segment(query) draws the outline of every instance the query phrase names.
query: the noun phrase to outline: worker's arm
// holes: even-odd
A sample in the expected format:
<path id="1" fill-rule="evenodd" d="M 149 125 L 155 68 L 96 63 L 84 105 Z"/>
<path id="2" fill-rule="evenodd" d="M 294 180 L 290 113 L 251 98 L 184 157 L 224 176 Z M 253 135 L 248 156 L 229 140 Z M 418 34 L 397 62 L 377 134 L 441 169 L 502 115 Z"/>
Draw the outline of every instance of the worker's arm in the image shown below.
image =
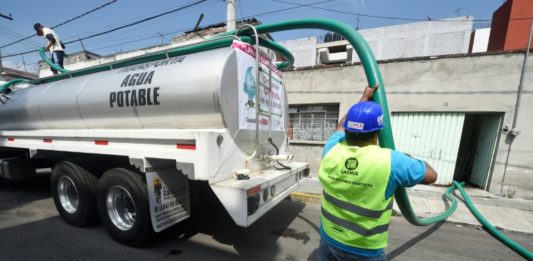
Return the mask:
<path id="1" fill-rule="evenodd" d="M 437 178 L 437 174 L 433 168 L 429 164 L 422 160 L 416 159 L 407 154 L 395 150 L 391 150 L 391 173 L 386 190 L 386 198 L 391 197 L 398 187 L 411 187 L 421 183 L 424 184 L 429 184 L 434 182 Z"/>
<path id="2" fill-rule="evenodd" d="M 425 170 L 425 175 L 421 183 L 424 184 L 430 184 L 435 182 L 437 178 L 438 175 L 436 171 L 426 162 L 425 161 L 426 172 Z"/>
<path id="3" fill-rule="evenodd" d="M 363 94 L 359 102 L 367 101 L 372 100 L 372 98 L 375 92 L 379 87 L 379 86 L 368 87 L 368 85 L 363 92 Z M 340 120 L 337 126 L 336 130 L 339 131 L 344 131 L 343 124 L 346 118 L 346 114 L 344 114 L 344 115 Z"/>
<path id="4" fill-rule="evenodd" d="M 56 41 L 53 35 L 52 34 L 48 34 L 45 36 L 48 41 L 48 44 L 45 49 L 47 51 L 49 51 L 50 47 L 56 43 Z"/>

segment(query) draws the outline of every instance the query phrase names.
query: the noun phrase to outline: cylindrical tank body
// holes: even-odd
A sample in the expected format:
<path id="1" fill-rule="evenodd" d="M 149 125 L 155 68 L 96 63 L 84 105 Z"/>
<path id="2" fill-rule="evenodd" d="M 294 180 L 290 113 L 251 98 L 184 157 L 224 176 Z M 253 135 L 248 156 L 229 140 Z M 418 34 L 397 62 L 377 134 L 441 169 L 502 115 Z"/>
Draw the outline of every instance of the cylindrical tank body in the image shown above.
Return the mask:
<path id="1" fill-rule="evenodd" d="M 236 51 L 232 48 L 223 48 L 214 50 L 186 55 L 117 69 L 34 86 L 12 92 L 6 104 L 0 104 L 0 130 L 71 129 L 112 129 L 167 128 L 192 129 L 219 128 L 229 128 L 234 132 L 238 127 L 238 84 Z"/>

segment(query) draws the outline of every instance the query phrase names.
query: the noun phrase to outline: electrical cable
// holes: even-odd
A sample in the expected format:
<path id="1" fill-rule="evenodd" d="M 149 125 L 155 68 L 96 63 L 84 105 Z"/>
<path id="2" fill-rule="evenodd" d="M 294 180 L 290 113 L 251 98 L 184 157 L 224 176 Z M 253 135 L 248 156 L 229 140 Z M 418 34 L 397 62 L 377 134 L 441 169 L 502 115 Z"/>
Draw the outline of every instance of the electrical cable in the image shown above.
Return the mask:
<path id="1" fill-rule="evenodd" d="M 155 19 L 162 16 L 170 14 L 175 12 L 180 11 L 207 1 L 208 0 L 200 0 L 190 4 L 176 8 L 172 10 L 149 17 L 140 20 L 121 26 L 110 29 L 103 32 L 96 33 L 79 39 L 73 40 L 66 42 L 64 42 L 65 45 L 73 43 L 82 40 L 84 40 L 92 38 L 110 33 L 121 29 L 129 27 L 148 21 Z M 5 55 L 0 58 L 5 58 L 31 53 L 39 50 L 32 50 L 28 51 L 14 54 Z"/>
<path id="2" fill-rule="evenodd" d="M 76 40 L 72 40 L 68 42 L 65 42 L 65 44 L 69 44 L 80 40 L 84 40 L 107 34 L 121 29 L 129 27 L 148 21 L 158 18 L 162 16 L 186 9 L 193 6 L 200 4 L 207 1 L 208 0 L 200 0 L 195 2 L 175 9 L 156 15 L 136 21 L 128 24 L 111 29 L 107 30 L 103 32 L 93 34 Z"/>
<path id="3" fill-rule="evenodd" d="M 102 31 L 124 24 L 140 19 L 140 16 L 136 16 L 136 17 L 124 20 L 120 22 L 110 24 L 100 27 L 97 29 L 91 30 L 74 35 L 68 36 L 70 37 L 65 37 L 66 41 L 76 40 L 83 36 Z M 171 16 L 169 17 L 159 19 L 133 27 L 127 30 L 122 31 L 121 34 L 125 34 L 133 31 L 137 31 L 141 28 L 148 26 L 162 23 L 166 21 L 173 21 L 174 24 L 175 18 Z M 191 11 L 209 7 L 217 3 L 212 0 L 208 0 L 209 3 L 206 3 L 202 6 L 193 7 L 187 11 Z M 173 6 L 162 10 L 144 15 L 146 17 L 163 12 L 164 11 L 172 9 L 177 6 Z M 117 36 L 111 33 L 110 35 L 97 39 L 103 42 L 109 39 L 113 39 Z"/>
<path id="4" fill-rule="evenodd" d="M 67 20 L 54 26 L 50 27 L 52 29 L 56 28 L 71 22 L 89 14 L 94 12 L 118 1 L 119 0 L 113 0 L 109 2 L 93 9 L 79 15 L 73 18 Z M 33 34 L 28 36 L 10 43 L 2 46 L 0 48 L 4 48 L 8 46 L 10 46 L 19 42 L 21 42 L 31 38 L 35 36 L 35 34 Z"/>
<path id="5" fill-rule="evenodd" d="M 364 17 L 384 19 L 394 20 L 417 21 L 429 21 L 452 22 L 456 22 L 454 21 L 461 22 L 467 21 L 480 22 L 492 22 L 494 19 L 471 19 L 473 20 L 457 19 L 450 20 L 444 19 L 439 19 L 417 18 L 398 17 L 388 16 L 383 16 L 373 15 L 361 13 L 355 13 L 346 11 L 338 10 L 322 7 L 315 6 L 312 4 L 304 4 L 296 3 L 280 0 L 272 0 L 270 1 L 281 3 L 296 5 L 303 7 L 309 7 L 313 8 L 332 12 L 345 14 Z M 522 17 L 520 18 L 512 18 L 507 20 L 531 20 L 531 17 Z"/>
<path id="6" fill-rule="evenodd" d="M 63 44 L 70 44 L 78 41 L 87 39 L 107 33 L 121 29 L 139 23 L 139 21 L 135 22 L 127 25 L 115 28 L 101 33 L 97 33 L 87 37 L 66 42 Z M 246 19 L 254 17 L 263 16 L 270 14 L 297 9 L 301 8 L 306 6 L 296 6 L 296 7 L 280 9 L 272 11 L 260 13 L 244 17 L 241 19 Z M 1 57 L 1 59 L 6 58 L 33 53 L 39 50 L 29 50 L 13 54 L 9 54 Z M 334 1 L 332 0 L 323 0 L 325 1 L 320 1 L 309 4 L 310 5 L 319 4 Z M 156 17 L 162 15 L 160 14 L 147 18 L 147 19 L 151 20 Z M 176 9 L 163 13 L 166 14 L 173 11 L 179 11 Z M 131 43 L 134 41 L 128 41 L 130 42 L 125 42 L 125 44 Z M 203 2 L 208 0 L 198 1 Z M 193 3 L 194 5 L 198 3 Z M 102 47 L 98 49 L 103 49 Z M 147 39 L 142 39 L 145 40 Z M 116 46 L 118 45 L 113 45 Z"/>
<path id="7" fill-rule="evenodd" d="M 23 37 L 22 35 L 5 27 L 0 26 L 0 30 L 4 31 L 4 35 L 12 40 L 17 40 L 21 38 L 19 37 Z M 29 47 L 35 48 L 39 48 L 40 46 L 41 45 L 36 42 L 37 41 L 31 40 L 27 42 L 23 42 L 23 44 Z"/>

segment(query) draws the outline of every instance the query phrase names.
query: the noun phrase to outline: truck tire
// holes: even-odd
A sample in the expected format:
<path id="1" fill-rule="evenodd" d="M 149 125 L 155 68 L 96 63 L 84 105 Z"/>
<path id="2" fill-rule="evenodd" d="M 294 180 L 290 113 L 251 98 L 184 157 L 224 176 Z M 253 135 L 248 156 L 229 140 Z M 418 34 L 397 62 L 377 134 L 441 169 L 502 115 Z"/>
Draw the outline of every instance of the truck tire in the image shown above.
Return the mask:
<path id="1" fill-rule="evenodd" d="M 115 168 L 105 172 L 99 183 L 98 192 L 98 208 L 102 222 L 113 239 L 123 244 L 131 246 L 140 246 L 150 239 L 154 233 L 152 227 L 150 214 L 147 188 L 145 183 L 139 174 L 123 168 Z"/>
<path id="2" fill-rule="evenodd" d="M 60 215 L 66 223 L 79 227 L 93 224 L 98 221 L 98 213 L 96 201 L 96 195 L 98 184 L 98 179 L 93 175 L 80 166 L 70 161 L 63 161 L 56 164 L 54 167 L 51 179 L 51 189 L 55 205 Z"/>

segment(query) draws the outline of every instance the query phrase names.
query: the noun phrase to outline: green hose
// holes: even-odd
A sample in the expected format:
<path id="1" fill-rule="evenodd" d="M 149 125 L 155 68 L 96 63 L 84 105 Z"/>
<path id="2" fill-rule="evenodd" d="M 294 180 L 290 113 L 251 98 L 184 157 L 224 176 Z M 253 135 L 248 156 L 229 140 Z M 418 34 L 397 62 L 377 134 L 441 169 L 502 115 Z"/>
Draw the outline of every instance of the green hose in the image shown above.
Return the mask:
<path id="1" fill-rule="evenodd" d="M 359 33 L 348 25 L 334 20 L 322 19 L 298 19 L 279 23 L 264 25 L 260 25 L 255 28 L 260 33 L 270 33 L 284 30 L 308 28 L 322 29 L 337 32 L 347 39 L 357 52 L 359 56 L 366 75 L 369 86 L 374 86 L 379 84 L 380 88 L 376 92 L 374 96 L 374 101 L 381 105 L 384 112 L 386 128 L 379 132 L 380 146 L 395 149 L 390 120 L 390 115 L 386 100 L 385 87 L 375 59 L 365 40 L 361 37 Z M 450 194 L 457 187 L 463 196 L 468 207 L 483 225 L 488 228 L 490 233 L 519 254 L 531 260 L 533 257 L 530 252 L 514 242 L 510 240 L 498 231 L 480 215 L 470 201 L 470 200 L 460 184 L 454 181 L 454 185 L 447 189 L 445 196 L 453 203 L 450 207 L 442 213 L 438 215 L 426 218 L 421 218 L 417 217 L 411 205 L 405 188 L 400 188 L 396 190 L 395 197 L 398 205 L 404 217 L 412 224 L 421 226 L 428 225 L 443 221 L 451 215 L 457 208 L 457 199 Z M 246 29 L 241 32 L 251 34 L 251 29 Z M 225 34 L 230 34 L 235 32 L 229 32 Z"/>
<path id="2" fill-rule="evenodd" d="M 529 251 L 520 245 L 510 239 L 498 230 L 484 218 L 481 214 L 473 204 L 463 188 L 461 183 L 457 182 L 458 181 L 453 181 L 453 186 L 450 188 L 456 187 L 460 192 L 464 200 L 464 202 L 470 211 L 491 235 L 503 243 L 517 253 L 528 260 L 533 260 L 533 253 Z"/>
<path id="3" fill-rule="evenodd" d="M 385 128 L 379 132 L 380 146 L 388 148 L 395 149 L 390 118 L 390 114 L 386 98 L 385 87 L 376 61 L 371 50 L 361 35 L 349 25 L 335 20 L 329 19 L 312 18 L 310 19 L 298 19 L 283 22 L 256 26 L 257 33 L 270 33 L 287 30 L 298 29 L 321 29 L 335 32 L 340 34 L 351 44 L 358 55 L 361 61 L 367 80 L 369 86 L 374 86 L 379 85 L 380 87 L 376 92 L 374 96 L 374 101 L 381 105 L 384 115 Z M 452 206 L 444 212 L 438 215 L 425 218 L 421 218 L 417 217 L 411 205 L 405 188 L 399 188 L 395 193 L 396 201 L 404 217 L 411 223 L 415 225 L 422 226 L 433 224 L 444 220 L 452 214 L 457 205 L 456 201 L 452 202 Z M 243 29 L 240 34 L 252 34 L 252 29 Z M 230 35 L 236 32 L 226 32 L 224 35 Z"/>
<path id="4" fill-rule="evenodd" d="M 21 83 L 28 83 L 31 81 L 27 79 L 17 78 L 19 79 L 14 79 L 10 81 L 0 85 L 0 93 L 1 93 L 8 88 L 16 84 Z"/>
<path id="5" fill-rule="evenodd" d="M 367 78 L 369 86 L 380 86 L 374 96 L 374 101 L 381 105 L 385 116 L 385 127 L 379 134 L 380 146 L 395 149 L 390 119 L 390 114 L 386 98 L 385 87 L 375 59 L 366 42 L 356 30 L 344 23 L 329 19 L 311 18 L 313 19 L 299 19 L 278 23 L 256 26 L 258 33 L 268 33 L 296 29 L 321 29 L 335 32 L 341 34 L 353 47 L 360 59 Z M 228 38 L 218 38 L 235 34 L 234 30 L 218 36 L 212 40 L 195 45 L 175 48 L 171 50 L 158 52 L 130 59 L 93 67 L 73 72 L 63 69 L 52 63 L 44 53 L 44 48 L 40 48 L 39 52 L 44 61 L 53 68 L 63 73 L 69 72 L 68 76 L 57 76 L 31 81 L 32 84 L 61 80 L 67 77 L 72 77 L 89 74 L 167 58 L 229 46 L 234 39 Z M 533 259 L 533 254 L 503 235 L 484 219 L 474 206 L 460 184 L 455 181 L 453 185 L 446 191 L 445 195 L 453 204 L 442 213 L 435 216 L 424 218 L 417 217 L 411 205 L 405 188 L 400 188 L 394 193 L 397 203 L 404 217 L 412 224 L 422 226 L 442 221 L 451 215 L 457 209 L 457 199 L 450 194 L 455 188 L 459 189 L 468 207 L 476 217 L 487 229 L 491 234 L 515 251 L 527 259 Z M 294 63 L 294 56 L 283 46 L 267 39 L 260 39 L 259 45 L 270 48 L 284 56 L 286 60 L 276 66 L 281 69 L 290 66 Z M 14 84 L 29 81 L 24 79 L 16 79 L 7 83 L 0 85 L 0 92 Z M 250 37 L 242 36 L 242 40 L 249 43 L 254 42 Z M 240 33 L 251 35 L 251 29 L 243 29 Z"/>
<path id="6" fill-rule="evenodd" d="M 70 71 L 63 68 L 62 68 L 58 65 L 53 63 L 47 56 L 45 52 L 45 51 L 44 47 L 43 47 L 39 49 L 39 54 L 45 63 L 46 63 L 53 69 L 62 73 L 66 73 Z"/>
<path id="7" fill-rule="evenodd" d="M 281 31 L 296 29 L 308 29 L 313 28 L 327 30 L 339 33 L 347 39 L 354 48 L 359 56 L 363 66 L 369 86 L 380 86 L 374 96 L 374 101 L 381 105 L 385 116 L 384 120 L 386 128 L 379 132 L 379 138 L 381 146 L 388 148 L 395 149 L 390 119 L 390 115 L 386 98 L 385 87 L 376 61 L 371 51 L 366 42 L 359 33 L 350 26 L 344 23 L 330 19 L 310 18 L 312 19 L 298 19 L 283 22 L 256 26 L 257 33 L 271 33 Z M 69 73 L 69 75 L 60 75 L 38 80 L 37 83 L 41 83 L 60 80 L 71 76 L 73 77 L 127 66 L 171 57 L 223 47 L 231 44 L 232 38 L 227 38 L 217 39 L 221 37 L 235 35 L 235 30 L 218 36 L 211 41 L 205 42 L 190 46 L 180 47 L 167 51 L 158 52 L 126 60 L 116 62 L 106 65 L 101 65 Z M 395 193 L 395 197 L 398 205 L 404 217 L 410 222 L 415 225 L 429 225 L 446 219 L 453 211 L 448 210 L 437 216 L 422 218 L 417 217 L 412 208 L 405 188 L 399 188 Z M 290 52 L 281 45 L 272 41 L 265 39 L 261 39 L 259 44 L 272 49 L 285 56 L 286 61 L 278 65 L 278 68 L 284 68 L 293 64 L 294 58 Z M 252 29 L 243 29 L 240 33 L 244 35 L 251 35 Z M 242 37 L 243 40 L 250 42 L 250 38 Z M 456 208 L 456 203 L 453 203 L 451 208 Z"/>

